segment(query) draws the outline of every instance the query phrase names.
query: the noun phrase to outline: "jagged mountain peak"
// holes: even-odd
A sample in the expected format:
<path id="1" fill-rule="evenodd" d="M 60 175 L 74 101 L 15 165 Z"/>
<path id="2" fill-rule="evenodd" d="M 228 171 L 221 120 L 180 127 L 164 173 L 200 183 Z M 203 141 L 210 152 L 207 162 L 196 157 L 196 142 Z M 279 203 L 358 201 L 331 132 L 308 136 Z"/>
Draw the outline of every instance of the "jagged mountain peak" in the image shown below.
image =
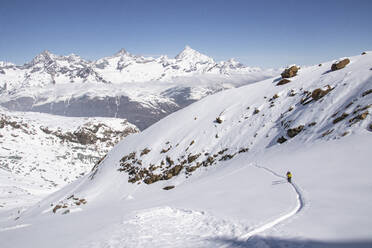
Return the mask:
<path id="1" fill-rule="evenodd" d="M 116 53 L 115 54 L 114 56 L 131 56 L 131 55 L 126 49 L 122 48 Z"/>
<path id="2" fill-rule="evenodd" d="M 0 82 L 0 88 L 4 79 L 9 81 L 6 93 L 15 90 L 21 92 L 26 87 L 40 86 L 47 85 L 51 82 L 58 84 L 63 84 L 67 82 L 76 83 L 86 82 L 91 83 L 95 82 L 107 84 L 108 82 L 117 84 L 133 82 L 167 81 L 182 77 L 191 77 L 205 74 L 224 77 L 228 75 L 242 75 L 254 80 L 267 78 L 273 76 L 273 72 L 268 73 L 264 72 L 253 76 L 251 69 L 238 63 L 226 62 L 215 62 L 212 58 L 197 51 L 187 45 L 180 54 L 175 58 L 169 58 L 166 56 L 161 56 L 157 58 L 131 54 L 125 49 L 121 49 L 115 54 L 92 61 L 85 60 L 75 54 L 65 55 L 56 55 L 47 50 L 43 51 L 31 61 L 21 66 L 17 67 L 19 78 L 10 78 L 12 72 L 7 68 L 2 68 Z M 23 89 L 19 89 L 19 85 L 24 85 Z"/>
<path id="3" fill-rule="evenodd" d="M 73 59 L 82 59 L 79 55 L 72 53 L 70 54 L 66 57 Z"/>
<path id="4" fill-rule="evenodd" d="M 244 64 L 242 64 L 234 58 L 231 58 L 227 60 L 227 63 L 234 66 L 239 68 L 244 66 L 242 65 Z"/>
<path id="5" fill-rule="evenodd" d="M 198 60 L 209 61 L 213 62 L 213 59 L 201 53 L 196 50 L 192 49 L 190 46 L 186 45 L 184 49 L 175 57 L 175 59 L 180 60 Z"/>
<path id="6" fill-rule="evenodd" d="M 43 51 L 34 58 L 34 59 L 30 62 L 34 64 L 45 61 L 50 61 L 52 60 L 57 56 L 53 54 L 49 51 L 47 50 L 45 50 Z"/>

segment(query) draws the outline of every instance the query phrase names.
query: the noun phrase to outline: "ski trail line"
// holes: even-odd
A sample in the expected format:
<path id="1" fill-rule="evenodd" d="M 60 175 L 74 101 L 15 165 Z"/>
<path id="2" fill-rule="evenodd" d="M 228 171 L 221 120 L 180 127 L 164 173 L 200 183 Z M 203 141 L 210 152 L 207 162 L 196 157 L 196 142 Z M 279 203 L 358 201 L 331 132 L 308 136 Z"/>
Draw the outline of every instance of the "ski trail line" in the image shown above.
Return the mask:
<path id="1" fill-rule="evenodd" d="M 305 204 L 301 191 L 298 186 L 294 183 L 292 181 L 291 185 L 296 194 L 297 198 L 297 203 L 294 209 L 292 210 L 288 213 L 274 220 L 256 228 L 249 232 L 241 236 L 240 239 L 247 240 L 251 238 L 253 236 L 259 233 L 269 229 L 282 222 L 288 219 L 297 214 L 304 208 Z M 283 178 L 286 179 L 285 177 L 265 167 L 257 165 L 258 164 L 253 164 L 253 166 L 257 167 L 257 168 L 265 170 L 277 177 Z"/>

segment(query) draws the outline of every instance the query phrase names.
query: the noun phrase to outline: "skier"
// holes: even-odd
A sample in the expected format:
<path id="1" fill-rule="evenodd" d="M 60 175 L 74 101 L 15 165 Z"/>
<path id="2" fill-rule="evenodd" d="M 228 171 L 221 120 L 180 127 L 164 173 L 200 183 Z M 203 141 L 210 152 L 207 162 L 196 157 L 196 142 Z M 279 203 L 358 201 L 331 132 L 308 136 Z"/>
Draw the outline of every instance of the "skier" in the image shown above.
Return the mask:
<path id="1" fill-rule="evenodd" d="M 289 170 L 286 174 L 287 178 L 287 180 L 290 184 L 291 182 L 292 175 L 290 171 Z"/>

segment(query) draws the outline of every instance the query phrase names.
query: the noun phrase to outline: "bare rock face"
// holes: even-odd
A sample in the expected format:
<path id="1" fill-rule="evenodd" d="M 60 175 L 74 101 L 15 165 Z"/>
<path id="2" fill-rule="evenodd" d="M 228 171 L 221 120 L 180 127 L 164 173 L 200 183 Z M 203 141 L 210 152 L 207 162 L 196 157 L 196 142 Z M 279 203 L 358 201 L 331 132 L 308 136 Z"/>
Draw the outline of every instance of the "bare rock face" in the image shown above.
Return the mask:
<path id="1" fill-rule="evenodd" d="M 328 85 L 327 84 L 327 89 L 323 90 L 319 88 L 315 89 L 312 93 L 311 96 L 314 100 L 318 100 L 323 97 L 331 91 L 333 89 Z"/>
<path id="2" fill-rule="evenodd" d="M 349 65 L 350 61 L 347 57 L 346 59 L 344 59 L 333 64 L 332 63 L 331 70 L 332 71 L 338 70 L 344 68 L 348 63 Z"/>
<path id="3" fill-rule="evenodd" d="M 162 188 L 164 189 L 162 190 L 169 190 L 175 188 L 175 186 L 167 186 Z"/>
<path id="4" fill-rule="evenodd" d="M 291 67 L 284 70 L 281 74 L 282 78 L 290 78 L 296 76 L 299 69 L 298 67 L 294 65 L 295 66 L 291 66 Z"/>
<path id="5" fill-rule="evenodd" d="M 280 136 L 282 137 L 278 138 L 277 142 L 281 144 L 287 141 L 287 140 L 284 136 Z"/>
<path id="6" fill-rule="evenodd" d="M 333 120 L 333 124 L 337 124 L 339 122 L 343 120 L 349 116 L 349 114 L 345 113 L 342 114 L 342 115 L 338 117 Z"/>
<path id="7" fill-rule="evenodd" d="M 367 95 L 372 93 L 372 89 L 368 89 L 370 90 L 366 90 L 366 91 L 362 93 L 362 97 L 366 96 Z"/>
<path id="8" fill-rule="evenodd" d="M 295 136 L 303 130 L 304 126 L 302 125 L 299 126 L 291 129 L 288 129 L 287 131 L 287 135 L 291 138 L 295 137 Z"/>
<path id="9" fill-rule="evenodd" d="M 365 119 L 366 119 L 366 118 L 369 114 L 368 110 L 367 112 L 366 110 L 365 112 L 356 116 L 349 120 L 350 125 L 352 125 L 356 123 Z"/>

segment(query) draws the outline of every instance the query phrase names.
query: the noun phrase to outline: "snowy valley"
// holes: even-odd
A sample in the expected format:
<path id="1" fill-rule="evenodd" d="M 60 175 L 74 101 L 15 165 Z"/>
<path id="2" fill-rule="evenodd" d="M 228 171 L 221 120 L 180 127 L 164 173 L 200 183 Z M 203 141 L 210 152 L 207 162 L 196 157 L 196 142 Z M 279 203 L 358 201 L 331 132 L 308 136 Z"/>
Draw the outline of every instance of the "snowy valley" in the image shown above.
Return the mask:
<path id="1" fill-rule="evenodd" d="M 132 121 L 96 118 L 92 119 L 47 116 L 39 113 L 2 112 L 2 146 L 9 149 L 22 145 L 39 149 L 29 134 L 23 134 L 22 122 L 33 127 L 26 129 L 51 148 L 58 150 L 57 156 L 78 156 L 79 148 L 73 147 L 84 145 L 90 156 L 98 158 L 108 151 L 107 155 L 86 174 L 32 206 L 25 208 L 20 207 L 0 212 L 0 233 L 1 247 L 69 247 L 372 247 L 372 204 L 370 197 L 372 191 L 370 152 L 372 144 L 372 121 L 370 112 L 372 104 L 372 52 L 306 67 L 290 66 L 281 76 L 276 72 L 255 71 L 232 62 L 219 64 L 186 48 L 185 55 L 180 54 L 174 59 L 160 58 L 151 60 L 141 57 L 132 57 L 133 63 L 121 58 L 129 56 L 124 50 L 118 56 L 96 61 L 86 77 L 95 82 L 90 86 L 78 75 L 59 72 L 52 87 L 43 85 L 28 92 L 30 85 L 42 81 L 19 79 L 26 84 L 19 89 L 8 84 L 2 90 L 2 105 L 14 110 L 22 107 L 19 98 L 32 98 L 32 108 L 28 110 L 54 113 L 54 104 L 70 100 L 58 98 L 67 95 L 76 98 L 74 91 L 80 87 L 87 89 L 81 97 L 90 95 L 98 96 L 103 92 L 133 99 L 128 92 L 117 94 L 121 90 L 117 68 L 123 71 L 139 71 L 143 64 L 150 65 L 158 72 L 160 60 L 164 69 L 173 72 L 163 76 L 156 73 L 142 74 L 141 81 L 154 80 L 154 88 L 163 98 L 152 98 L 153 94 L 146 94 L 139 100 L 141 107 L 160 100 L 173 101 L 174 107 L 167 114 L 180 108 L 180 104 L 174 102 L 174 90 L 179 86 L 167 88 L 170 98 L 164 97 L 166 81 L 172 77 L 172 83 L 182 80 L 185 74 L 204 71 L 198 78 L 207 85 L 201 89 L 198 82 L 187 93 L 197 90 L 196 102 L 167 116 L 138 133 Z M 46 176 L 45 187 L 51 183 L 63 183 L 63 177 L 50 179 L 47 163 L 35 172 L 30 168 L 11 167 L 18 159 L 7 156 L 9 172 L 41 178 Z M 81 128 L 88 131 L 97 128 L 94 144 L 77 142 Z M 65 170 L 87 171 L 83 160 L 74 166 L 67 166 L 68 161 L 47 160 Z M 19 70 L 31 70 L 4 64 L 1 68 L 6 75 Z M 76 81 L 68 89 L 57 80 L 66 75 Z M 22 158 L 32 165 L 34 150 L 29 150 Z M 142 83 L 126 78 L 128 88 L 141 87 Z M 287 183 L 285 175 L 288 170 L 293 173 L 293 184 Z M 110 149 L 121 137 L 116 133 L 132 133 Z M 63 147 L 58 133 L 68 136 Z M 190 101 L 191 97 L 182 95 L 182 100 Z M 187 61 L 195 61 L 195 55 L 200 63 L 192 64 Z M 50 103 L 45 111 L 42 101 Z M 17 118 L 18 128 L 11 124 Z M 231 82 L 230 87 L 225 87 L 225 82 Z M 113 112 L 109 116 L 121 117 Z M 146 85 L 142 92 L 151 89 Z M 118 91 L 111 91 L 118 84 Z M 215 88 L 210 93 L 205 89 Z"/>

